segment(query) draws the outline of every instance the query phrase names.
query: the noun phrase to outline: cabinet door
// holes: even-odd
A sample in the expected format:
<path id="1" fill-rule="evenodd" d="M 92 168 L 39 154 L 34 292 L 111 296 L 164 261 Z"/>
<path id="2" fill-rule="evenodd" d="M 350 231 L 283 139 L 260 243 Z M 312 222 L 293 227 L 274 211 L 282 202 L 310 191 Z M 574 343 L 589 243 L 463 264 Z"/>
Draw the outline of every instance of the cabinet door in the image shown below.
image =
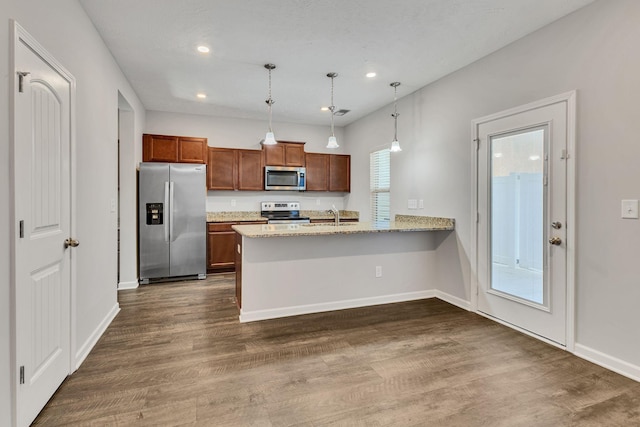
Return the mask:
<path id="1" fill-rule="evenodd" d="M 283 143 L 279 143 L 275 145 L 263 145 L 264 159 L 265 165 L 272 166 L 285 166 L 285 149 Z"/>
<path id="2" fill-rule="evenodd" d="M 208 147 L 207 177 L 208 190 L 234 190 L 236 187 L 237 177 L 237 169 L 236 150 L 230 149 Z"/>
<path id="3" fill-rule="evenodd" d="M 178 137 L 172 136 L 157 135 L 143 134 L 143 162 L 166 162 L 173 163 L 178 161 Z"/>
<path id="4" fill-rule="evenodd" d="M 254 150 L 236 150 L 238 162 L 238 183 L 237 190 L 243 190 L 260 191 L 264 190 L 264 170 L 262 162 L 262 151 Z"/>
<path id="5" fill-rule="evenodd" d="M 295 144 L 288 144 L 284 146 L 285 154 L 285 166 L 298 166 L 300 167 L 305 166 L 305 158 L 304 145 L 297 143 Z"/>
<path id="6" fill-rule="evenodd" d="M 211 223 L 207 224 L 207 267 L 208 271 L 233 271 L 235 267 L 235 232 L 231 228 L 235 223 L 230 222 L 226 223 Z"/>
<path id="7" fill-rule="evenodd" d="M 207 138 L 183 137 L 179 137 L 178 142 L 178 162 L 189 163 L 207 163 Z"/>
<path id="8" fill-rule="evenodd" d="M 235 259 L 236 275 L 236 286 L 235 291 L 237 308 L 238 306 L 239 310 L 242 306 L 242 243 L 242 236 L 238 233 L 236 233 L 236 245 L 239 250 L 234 251 Z"/>
<path id="9" fill-rule="evenodd" d="M 307 179 L 306 187 L 307 191 L 329 191 L 329 159 L 330 155 L 318 153 L 306 153 L 306 181 Z"/>
<path id="10" fill-rule="evenodd" d="M 350 192 L 350 155 L 330 155 L 329 176 L 329 191 Z"/>
<path id="11" fill-rule="evenodd" d="M 264 164 L 270 166 L 294 166 L 301 167 L 305 165 L 305 160 L 304 143 L 300 142 L 284 142 L 280 141 L 275 145 L 269 145 L 263 146 L 264 158 Z"/>

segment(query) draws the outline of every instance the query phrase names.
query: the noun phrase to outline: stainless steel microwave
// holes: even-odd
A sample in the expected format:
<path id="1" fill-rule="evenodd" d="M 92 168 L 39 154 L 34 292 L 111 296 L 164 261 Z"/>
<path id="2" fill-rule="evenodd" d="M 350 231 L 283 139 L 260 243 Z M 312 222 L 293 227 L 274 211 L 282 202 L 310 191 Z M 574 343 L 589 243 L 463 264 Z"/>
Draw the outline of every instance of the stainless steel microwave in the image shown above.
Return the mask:
<path id="1" fill-rule="evenodd" d="M 272 166 L 265 166 L 265 190 L 287 190 L 302 191 L 306 190 L 306 168 L 302 167 Z"/>

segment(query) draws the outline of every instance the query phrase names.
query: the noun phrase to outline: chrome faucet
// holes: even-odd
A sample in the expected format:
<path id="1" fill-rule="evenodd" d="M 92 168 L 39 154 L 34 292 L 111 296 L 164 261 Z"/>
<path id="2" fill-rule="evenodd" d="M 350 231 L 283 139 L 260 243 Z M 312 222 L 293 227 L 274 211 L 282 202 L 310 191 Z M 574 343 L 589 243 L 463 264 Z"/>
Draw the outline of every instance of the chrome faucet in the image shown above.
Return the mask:
<path id="1" fill-rule="evenodd" d="M 331 208 L 328 212 L 332 213 L 334 216 L 335 221 L 335 225 L 338 226 L 340 222 L 340 219 L 339 212 L 335 207 L 335 205 L 332 205 L 332 210 Z"/>

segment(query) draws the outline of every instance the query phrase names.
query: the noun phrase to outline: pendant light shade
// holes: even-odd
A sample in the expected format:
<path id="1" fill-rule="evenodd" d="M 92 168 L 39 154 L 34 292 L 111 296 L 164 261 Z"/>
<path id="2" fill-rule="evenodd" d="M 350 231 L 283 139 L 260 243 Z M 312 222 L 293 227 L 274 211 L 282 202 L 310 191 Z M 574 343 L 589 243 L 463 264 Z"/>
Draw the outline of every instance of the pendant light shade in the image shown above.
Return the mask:
<path id="1" fill-rule="evenodd" d="M 269 79 L 268 77 L 268 99 L 265 101 L 268 107 L 268 117 L 269 123 L 268 130 L 262 143 L 264 145 L 273 145 L 277 144 L 272 128 L 272 106 L 275 101 L 271 98 L 271 71 L 277 67 L 273 64 L 268 63 L 263 66 L 268 70 Z"/>
<path id="2" fill-rule="evenodd" d="M 397 127 L 399 113 L 397 111 L 397 87 L 400 86 L 401 82 L 394 82 L 389 85 L 394 88 L 394 111 L 391 115 L 394 119 L 394 138 L 391 144 L 390 152 L 397 152 L 402 151 L 397 136 Z"/>
<path id="3" fill-rule="evenodd" d="M 335 111 L 334 100 L 334 78 L 338 76 L 338 73 L 332 72 L 327 74 L 327 77 L 331 78 L 331 106 L 330 104 L 329 109 L 331 116 L 331 134 L 328 139 L 328 143 L 326 148 L 334 149 L 339 147 L 338 143 L 334 133 L 334 115 Z"/>

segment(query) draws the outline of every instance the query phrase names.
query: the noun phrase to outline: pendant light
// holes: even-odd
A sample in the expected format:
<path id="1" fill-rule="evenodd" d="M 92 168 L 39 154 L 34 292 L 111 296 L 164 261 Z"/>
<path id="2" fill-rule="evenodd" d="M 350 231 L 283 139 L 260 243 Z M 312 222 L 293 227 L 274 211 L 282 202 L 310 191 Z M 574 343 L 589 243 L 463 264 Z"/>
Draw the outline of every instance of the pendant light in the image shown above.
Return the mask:
<path id="1" fill-rule="evenodd" d="M 398 82 L 394 82 L 389 85 L 394 88 L 394 113 L 390 115 L 394 118 L 394 138 L 391 144 L 390 152 L 397 152 L 402 151 L 397 137 L 397 125 L 399 113 L 397 111 L 397 88 L 402 83 Z"/>
<path id="2" fill-rule="evenodd" d="M 263 66 L 268 70 L 269 79 L 268 77 L 268 99 L 265 101 L 268 107 L 268 111 L 269 125 L 268 130 L 264 139 L 262 142 L 263 145 L 273 145 L 277 144 L 274 134 L 272 130 L 272 106 L 275 101 L 271 98 L 271 71 L 277 67 L 273 64 L 269 63 Z"/>
<path id="3" fill-rule="evenodd" d="M 328 143 L 326 148 L 334 149 L 339 147 L 337 140 L 334 133 L 334 114 L 335 110 L 334 101 L 334 78 L 338 76 L 338 74 L 334 72 L 327 73 L 327 77 L 331 78 L 331 106 L 330 104 L 329 109 L 331 116 L 331 134 L 328 139 Z"/>

